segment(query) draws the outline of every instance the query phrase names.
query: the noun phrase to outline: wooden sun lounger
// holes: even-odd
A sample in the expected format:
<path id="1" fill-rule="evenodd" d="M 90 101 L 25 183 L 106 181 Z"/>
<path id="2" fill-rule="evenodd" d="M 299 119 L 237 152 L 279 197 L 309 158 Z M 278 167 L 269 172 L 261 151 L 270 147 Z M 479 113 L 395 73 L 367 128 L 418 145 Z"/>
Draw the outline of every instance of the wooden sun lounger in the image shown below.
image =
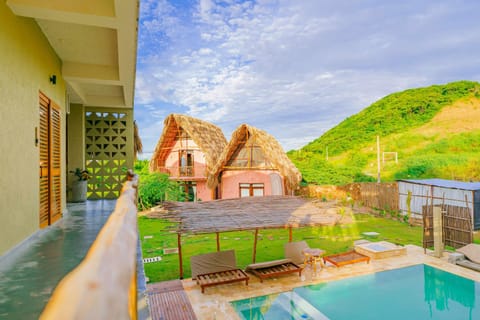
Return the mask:
<path id="1" fill-rule="evenodd" d="M 351 251 L 343 253 L 328 256 L 324 257 L 324 262 L 329 262 L 336 266 L 336 267 L 340 267 L 345 265 L 352 264 L 359 262 L 366 261 L 368 264 L 370 260 L 370 257 L 361 254 L 354 251 Z"/>
<path id="2" fill-rule="evenodd" d="M 201 288 L 201 292 L 204 293 L 206 287 L 237 282 L 245 281 L 248 287 L 248 282 L 249 278 L 247 274 L 243 270 L 237 269 L 232 270 L 222 271 L 205 274 L 197 275 L 197 284 L 199 284 Z"/>
<path id="3" fill-rule="evenodd" d="M 280 259 L 282 260 L 277 260 L 259 263 L 251 264 L 247 266 L 246 271 L 250 272 L 259 278 L 261 283 L 265 279 L 274 277 L 294 273 L 298 273 L 301 277 L 302 268 L 294 263 L 289 259 Z"/>
<path id="4" fill-rule="evenodd" d="M 237 268 L 235 254 L 234 250 L 223 251 L 215 252 L 193 256 L 190 258 L 192 275 L 192 279 L 196 281 L 201 288 L 201 292 L 204 293 L 206 287 L 245 281 L 247 286 L 249 278 L 247 274 L 244 271 Z"/>

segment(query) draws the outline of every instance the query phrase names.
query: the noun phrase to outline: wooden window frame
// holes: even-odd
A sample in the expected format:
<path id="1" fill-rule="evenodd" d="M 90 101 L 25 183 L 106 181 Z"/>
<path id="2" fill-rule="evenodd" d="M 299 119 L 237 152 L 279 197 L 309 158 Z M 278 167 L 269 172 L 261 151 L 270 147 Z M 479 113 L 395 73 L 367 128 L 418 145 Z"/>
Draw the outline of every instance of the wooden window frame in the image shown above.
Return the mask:
<path id="1" fill-rule="evenodd" d="M 194 163 L 194 150 L 184 149 L 182 150 L 178 150 L 178 176 L 182 177 L 186 177 L 195 176 Z M 182 165 L 182 155 L 186 153 L 186 166 Z M 188 165 L 189 163 L 189 155 L 190 157 L 190 165 Z"/>
<path id="2" fill-rule="evenodd" d="M 250 136 L 247 130 L 244 140 L 238 141 L 237 147 L 238 149 L 233 154 L 239 153 L 241 149 L 246 149 L 246 157 L 242 158 L 238 157 L 235 158 L 235 162 L 241 160 L 246 161 L 246 166 L 239 166 L 225 165 L 224 168 L 238 170 L 238 169 L 242 170 L 276 170 L 272 163 L 266 159 L 264 149 L 263 151 L 262 147 L 258 144 L 255 136 Z M 254 150 L 260 150 L 263 155 L 264 161 L 266 165 L 262 166 L 253 166 L 254 158 Z M 229 163 L 232 163 L 231 158 Z M 253 140 L 249 141 L 251 137 Z"/>
<path id="3" fill-rule="evenodd" d="M 265 187 L 264 183 L 239 183 L 239 197 L 242 198 L 242 190 L 248 190 L 249 192 L 249 197 L 251 197 L 255 196 L 254 193 L 255 190 L 262 190 L 262 196 L 266 195 L 265 194 Z M 247 184 L 248 186 L 248 187 L 246 186 Z"/>

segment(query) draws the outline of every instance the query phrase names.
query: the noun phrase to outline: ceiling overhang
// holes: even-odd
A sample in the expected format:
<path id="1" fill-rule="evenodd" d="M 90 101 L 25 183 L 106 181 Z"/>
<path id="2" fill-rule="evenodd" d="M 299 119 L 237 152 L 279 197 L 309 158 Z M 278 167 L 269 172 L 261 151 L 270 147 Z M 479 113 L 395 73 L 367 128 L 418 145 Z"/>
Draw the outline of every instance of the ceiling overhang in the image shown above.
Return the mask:
<path id="1" fill-rule="evenodd" d="M 78 103 L 88 106 L 133 108 L 137 46 L 137 33 L 139 4 L 139 0 L 6 0 L 7 4 L 16 15 L 35 19 L 37 23 L 62 62 L 62 76 L 65 80 L 70 103 Z"/>

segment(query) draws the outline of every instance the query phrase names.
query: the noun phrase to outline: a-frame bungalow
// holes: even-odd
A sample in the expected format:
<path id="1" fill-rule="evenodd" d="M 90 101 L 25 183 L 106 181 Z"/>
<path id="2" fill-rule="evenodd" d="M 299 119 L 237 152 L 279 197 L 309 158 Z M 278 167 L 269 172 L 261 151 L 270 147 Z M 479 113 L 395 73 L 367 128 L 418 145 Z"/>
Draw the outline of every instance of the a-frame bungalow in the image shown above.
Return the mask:
<path id="1" fill-rule="evenodd" d="M 208 188 L 217 190 L 218 198 L 224 199 L 253 196 L 286 195 L 291 195 L 298 186 L 302 176 L 299 171 L 287 156 L 278 141 L 272 136 L 264 131 L 246 124 L 241 124 L 233 133 L 230 141 L 222 153 L 216 165 L 208 179 Z"/>
<path id="2" fill-rule="evenodd" d="M 225 136 L 220 128 L 210 123 L 189 116 L 177 114 L 171 114 L 165 119 L 163 132 L 158 142 L 153 155 L 150 161 L 150 171 L 167 173 L 172 180 L 179 181 L 184 187 L 190 201 L 208 201 L 216 198 L 215 189 L 208 189 L 206 183 L 207 177 L 213 170 L 221 153 L 224 149 L 227 143 Z"/>

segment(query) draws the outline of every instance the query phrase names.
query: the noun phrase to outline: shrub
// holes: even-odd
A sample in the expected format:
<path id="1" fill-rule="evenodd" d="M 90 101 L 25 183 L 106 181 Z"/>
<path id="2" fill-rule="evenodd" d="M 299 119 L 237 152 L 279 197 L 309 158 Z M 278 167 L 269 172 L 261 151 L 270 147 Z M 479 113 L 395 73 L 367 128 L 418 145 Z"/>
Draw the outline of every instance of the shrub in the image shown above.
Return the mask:
<path id="1" fill-rule="evenodd" d="M 185 201 L 185 193 L 178 183 L 170 180 L 167 174 L 159 173 L 150 173 L 148 169 L 149 160 L 140 160 L 135 162 L 134 168 L 139 177 L 138 195 L 139 199 L 139 210 L 143 210 L 148 209 L 166 200 L 173 201 Z"/>
<path id="2" fill-rule="evenodd" d="M 183 190 L 178 183 L 170 180 L 168 175 L 160 173 L 152 173 L 140 176 L 139 188 L 138 186 L 139 205 L 140 209 L 148 209 L 166 200 L 175 201 L 184 201 L 185 197 Z"/>

